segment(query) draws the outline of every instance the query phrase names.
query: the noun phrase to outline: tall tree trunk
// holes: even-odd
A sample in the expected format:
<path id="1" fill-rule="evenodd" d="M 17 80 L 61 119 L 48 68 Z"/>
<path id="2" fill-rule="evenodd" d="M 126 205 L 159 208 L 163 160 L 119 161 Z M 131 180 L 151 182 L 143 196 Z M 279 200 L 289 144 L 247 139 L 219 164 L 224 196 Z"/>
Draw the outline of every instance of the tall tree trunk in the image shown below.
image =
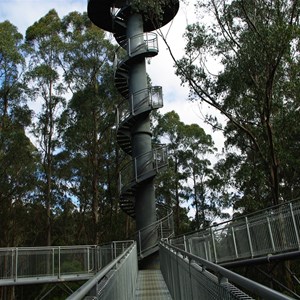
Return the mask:
<path id="1" fill-rule="evenodd" d="M 175 187 L 175 234 L 179 234 L 180 220 L 180 204 L 179 193 L 178 172 L 178 164 L 177 157 L 175 157 L 175 172 L 176 176 Z"/>

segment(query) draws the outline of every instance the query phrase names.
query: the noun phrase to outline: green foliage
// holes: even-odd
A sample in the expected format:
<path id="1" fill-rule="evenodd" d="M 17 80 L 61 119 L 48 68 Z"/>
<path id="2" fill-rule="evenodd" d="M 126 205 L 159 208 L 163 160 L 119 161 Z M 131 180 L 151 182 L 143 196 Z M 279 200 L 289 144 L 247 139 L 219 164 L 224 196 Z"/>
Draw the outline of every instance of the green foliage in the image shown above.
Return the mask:
<path id="1" fill-rule="evenodd" d="M 155 23 L 163 18 L 164 8 L 164 7 L 171 6 L 172 4 L 172 0 L 131 0 L 131 4 L 134 11 L 140 12 L 144 14 L 154 21 Z"/>
<path id="2" fill-rule="evenodd" d="M 236 207 L 242 207 L 247 212 L 297 197 L 300 191 L 298 184 L 299 173 L 292 167 L 299 161 L 293 150 L 298 148 L 297 138 L 299 126 L 297 122 L 299 99 L 297 89 L 297 78 L 294 72 L 299 66 L 299 27 L 297 11 L 300 7 L 298 2 L 277 0 L 272 2 L 258 1 L 221 1 L 210 0 L 198 2 L 199 14 L 209 18 L 210 22 L 198 23 L 188 26 L 185 36 L 186 40 L 185 56 L 177 62 L 177 74 L 181 76 L 182 81 L 191 87 L 191 99 L 203 101 L 223 114 L 227 119 L 224 129 L 227 150 L 226 161 L 220 162 L 219 167 L 231 169 L 231 178 L 227 179 L 228 189 L 233 192 L 227 196 L 236 202 Z M 211 71 L 206 61 L 219 61 L 218 73 Z M 207 116 L 207 121 L 217 128 L 219 125 L 213 116 Z M 238 159 L 232 159 L 236 152 Z"/>
<path id="3" fill-rule="evenodd" d="M 191 204 L 195 209 L 195 221 L 189 230 L 207 226 L 217 217 L 225 217 L 222 213 L 221 209 L 228 206 L 228 203 L 219 201 L 213 192 L 217 187 L 213 179 L 213 170 L 207 156 L 214 154 L 216 150 L 213 142 L 211 136 L 206 134 L 202 127 L 196 124 L 187 125 L 180 121 L 178 114 L 172 111 L 162 115 L 157 115 L 157 123 L 154 129 L 155 136 L 157 136 L 160 142 L 166 143 L 168 147 L 169 163 L 168 170 L 158 176 L 156 190 L 157 196 L 159 201 L 169 206 L 173 207 L 175 214 L 175 222 L 177 233 L 181 232 L 185 228 L 183 214 L 185 210 L 180 205 L 188 206 Z"/>

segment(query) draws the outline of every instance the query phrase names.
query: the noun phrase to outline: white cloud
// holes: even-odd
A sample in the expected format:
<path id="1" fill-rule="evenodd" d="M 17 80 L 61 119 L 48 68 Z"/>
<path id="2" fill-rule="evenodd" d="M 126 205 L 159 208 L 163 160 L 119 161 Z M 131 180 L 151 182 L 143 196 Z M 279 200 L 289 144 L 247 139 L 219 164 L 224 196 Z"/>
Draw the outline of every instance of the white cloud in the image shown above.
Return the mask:
<path id="1" fill-rule="evenodd" d="M 35 22 L 45 15 L 50 9 L 55 9 L 61 17 L 67 14 L 72 11 L 82 11 L 86 10 L 87 5 L 87 1 L 82 0 L 74 1 L 66 0 L 68 1 L 58 0 L 51 1 L 39 0 L 0 0 L 0 21 L 8 20 L 15 25 L 22 34 L 25 34 L 26 29 Z"/>

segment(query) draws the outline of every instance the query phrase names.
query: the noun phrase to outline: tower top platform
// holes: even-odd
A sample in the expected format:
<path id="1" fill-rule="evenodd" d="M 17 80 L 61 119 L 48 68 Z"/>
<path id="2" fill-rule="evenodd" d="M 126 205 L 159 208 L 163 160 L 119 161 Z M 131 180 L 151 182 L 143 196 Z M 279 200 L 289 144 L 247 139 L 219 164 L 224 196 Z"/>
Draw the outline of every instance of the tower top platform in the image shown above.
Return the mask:
<path id="1" fill-rule="evenodd" d="M 126 8 L 130 9 L 130 4 L 127 3 L 130 1 L 122 0 L 88 0 L 88 15 L 91 20 L 95 25 L 104 30 L 109 32 L 116 33 L 116 28 L 114 25 L 114 16 L 112 13 L 114 9 L 122 9 Z M 144 20 L 144 32 L 149 32 L 157 29 L 162 27 L 168 23 L 174 18 L 177 13 L 179 9 L 179 0 L 169 0 L 167 4 L 162 7 L 163 15 L 159 18 L 153 19 L 153 16 L 150 17 L 151 12 L 141 12 Z"/>

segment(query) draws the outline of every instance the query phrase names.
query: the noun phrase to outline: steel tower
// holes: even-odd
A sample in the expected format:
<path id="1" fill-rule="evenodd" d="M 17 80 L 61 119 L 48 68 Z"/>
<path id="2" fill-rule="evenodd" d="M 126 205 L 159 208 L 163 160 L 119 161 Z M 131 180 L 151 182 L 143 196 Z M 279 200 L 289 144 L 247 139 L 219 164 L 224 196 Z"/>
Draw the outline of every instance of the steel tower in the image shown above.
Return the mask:
<path id="1" fill-rule="evenodd" d="M 152 57 L 158 54 L 157 34 L 150 32 L 165 25 L 174 18 L 179 8 L 179 0 L 169 0 L 162 8 L 162 16 L 153 16 L 153 12 L 137 12 L 133 10 L 130 0 L 88 0 L 88 16 L 95 25 L 105 30 L 113 33 L 116 40 L 125 53 L 121 58 L 116 55 L 114 64 L 115 74 L 115 85 L 124 99 L 124 103 L 118 107 L 117 116 L 117 140 L 120 146 L 132 159 L 130 163 L 124 167 L 120 174 L 120 206 L 127 214 L 136 219 L 137 230 L 149 227 L 149 231 L 143 230 L 139 238 L 139 248 L 150 249 L 157 243 L 157 236 L 150 227 L 156 220 L 156 206 L 154 186 L 153 180 L 158 171 L 167 165 L 167 155 L 165 147 L 153 147 L 149 115 L 152 110 L 162 107 L 162 87 L 149 87 L 147 80 L 146 67 L 146 58 Z"/>

